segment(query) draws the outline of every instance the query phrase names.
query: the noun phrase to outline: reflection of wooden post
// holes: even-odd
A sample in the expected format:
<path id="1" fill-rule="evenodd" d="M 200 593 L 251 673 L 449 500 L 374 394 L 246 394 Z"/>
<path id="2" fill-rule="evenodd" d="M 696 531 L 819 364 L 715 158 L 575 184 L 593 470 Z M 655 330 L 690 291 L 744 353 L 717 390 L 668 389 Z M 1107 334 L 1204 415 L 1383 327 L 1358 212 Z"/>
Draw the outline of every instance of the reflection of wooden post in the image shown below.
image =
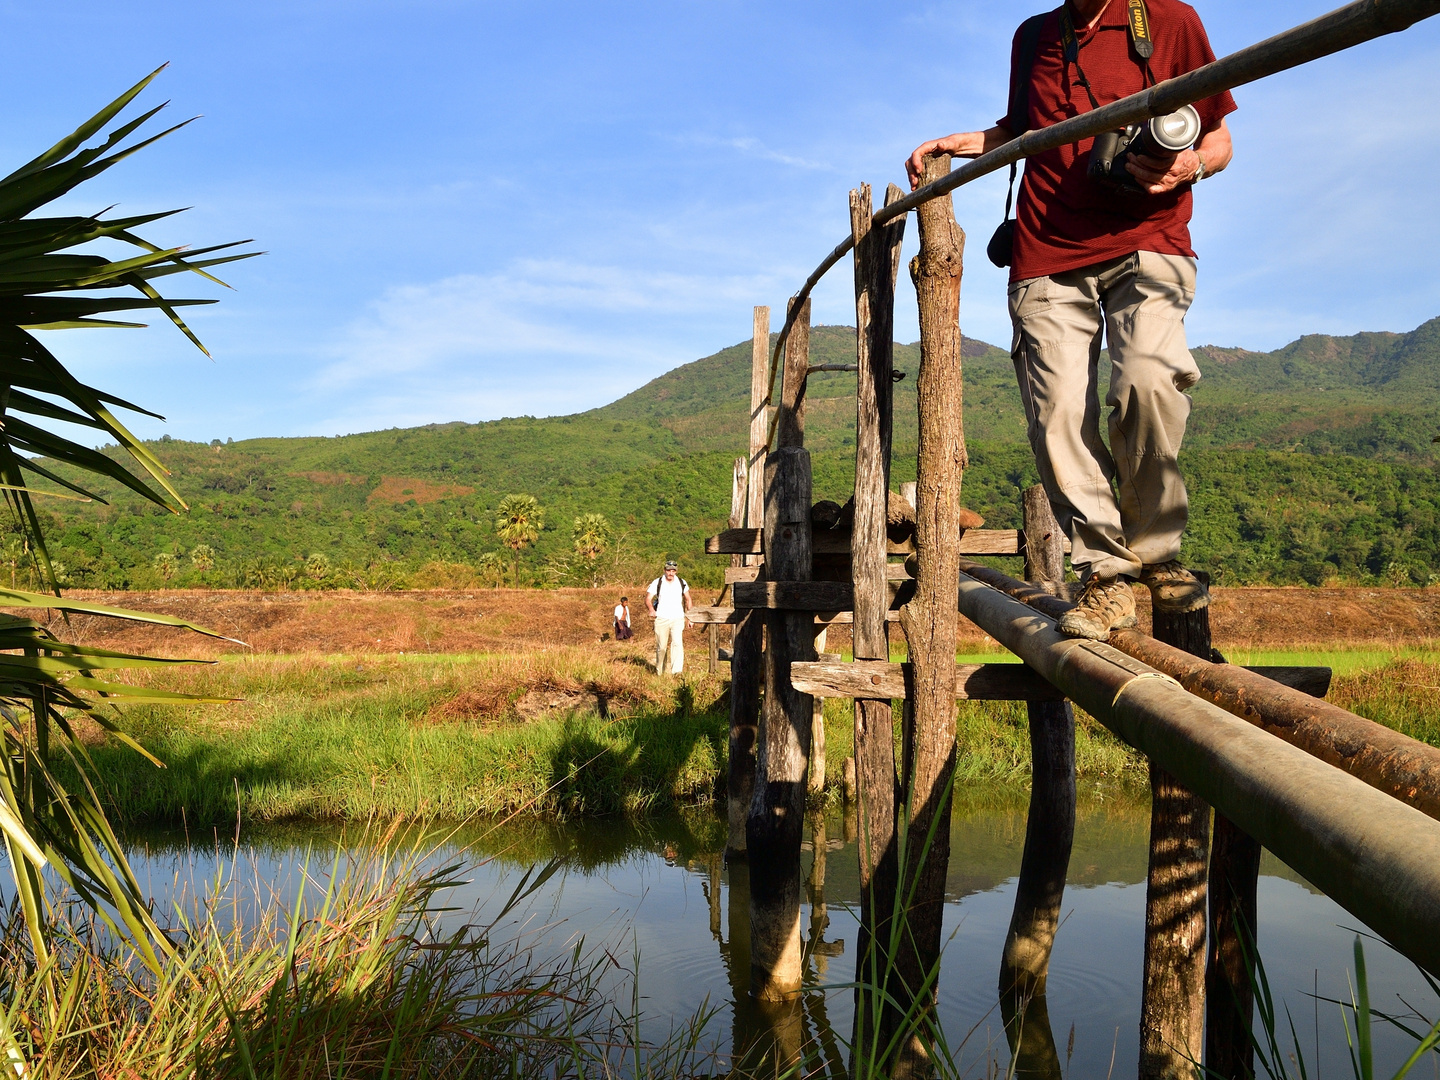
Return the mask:
<path id="1" fill-rule="evenodd" d="M 812 697 L 795 690 L 790 681 L 790 663 L 814 658 L 814 615 L 808 611 L 768 611 L 768 638 L 764 655 L 765 691 L 753 796 L 746 825 L 748 854 L 751 862 L 752 992 L 761 1001 L 787 1001 L 799 995 L 803 971 L 800 923 L 800 855 L 813 710 Z M 803 448 L 803 395 L 808 363 L 808 304 L 799 312 L 786 356 L 782 400 L 777 419 L 777 449 L 766 457 L 764 538 L 766 575 L 773 581 L 810 581 L 812 573 L 810 454 Z"/>
<path id="2" fill-rule="evenodd" d="M 717 941 L 721 940 L 722 912 L 721 889 L 723 861 L 722 854 L 716 853 L 709 856 L 708 863 L 707 897 L 709 913 L 709 928 L 713 938 Z"/>
<path id="3" fill-rule="evenodd" d="M 852 548 L 854 658 L 888 661 L 887 512 L 892 436 L 893 302 L 905 218 L 873 230 L 870 187 L 850 192 L 856 292 L 858 373 L 855 490 Z M 895 764 L 892 707 L 889 699 L 857 699 L 855 703 L 855 750 L 860 806 L 859 866 L 861 893 L 861 920 L 858 932 L 856 1020 L 853 1069 L 860 1071 L 884 1043 L 890 1023 L 874 989 L 888 967 L 880 952 L 888 948 L 898 875 L 895 828 Z M 891 184 L 886 201 L 902 197 L 899 188 Z"/>
<path id="4" fill-rule="evenodd" d="M 727 937 L 721 944 L 720 952 L 731 989 L 732 1013 L 732 1053 L 738 1058 L 747 1052 L 756 1038 L 752 999 L 749 992 L 751 971 L 749 866 L 746 860 L 730 858 L 726 863 L 726 874 L 728 881 L 728 900 L 726 913 Z"/>
<path id="5" fill-rule="evenodd" d="M 1147 895 L 1139 1079 L 1191 1077 L 1203 1051 L 1205 953 L 1207 890 L 1206 886 L 1210 823 L 1210 806 L 1151 762 L 1152 812 Z M 1152 614 L 1155 639 L 1208 659 L 1212 650 L 1208 608 L 1180 615 Z"/>
<path id="6" fill-rule="evenodd" d="M 732 646 L 728 785 L 728 854 L 733 857 L 746 851 L 745 822 L 753 792 L 756 742 L 762 674 L 763 614 L 753 611 L 744 615 L 735 627 Z M 754 310 L 754 331 L 752 348 L 751 416 L 748 457 L 745 472 L 747 483 L 740 525 L 758 526 L 763 515 L 763 469 L 759 465 L 767 437 L 768 415 L 764 402 L 768 389 L 769 308 L 758 305 Z M 757 556 L 746 556 L 746 563 L 752 565 L 761 561 Z M 734 521 L 735 503 L 732 495 L 732 525 Z"/>
<path id="7" fill-rule="evenodd" d="M 1001 1013 L 1014 1063 L 1008 1075 L 1016 1080 L 1063 1080 L 1064 1075 L 1049 1020 L 1047 1002 L 1044 994 L 1028 999 L 1018 999 L 1011 994 L 1001 998 Z"/>
<path id="8" fill-rule="evenodd" d="M 1249 1080 L 1254 1075 L 1252 1034 L 1253 1012 L 1253 961 L 1256 945 L 1257 893 L 1261 845 L 1217 811 L 1214 815 L 1210 862 L 1209 939 L 1206 976 L 1206 1066 L 1224 1080 Z"/>
<path id="9" fill-rule="evenodd" d="M 962 341 L 958 322 L 964 241 L 948 195 L 919 206 L 920 253 L 909 264 L 919 306 L 921 358 L 917 383 L 919 436 L 917 482 L 900 488 L 916 512 L 916 595 L 900 610 L 912 671 L 905 709 L 903 780 L 906 785 L 908 829 L 904 889 L 911 896 L 897 969 L 902 980 L 900 1006 L 908 1011 L 939 962 L 946 880 L 950 850 L 950 819 L 956 731 L 955 669 L 961 484 L 966 463 L 962 419 Z M 900 1074 L 929 1074 L 927 1054 L 914 1032 L 901 1049 Z M 938 180 L 951 170 L 948 154 L 927 159 L 923 182 Z M 932 981 L 923 1008 L 933 1008 L 936 984 Z"/>
<path id="10" fill-rule="evenodd" d="M 1074 718 L 1070 702 L 1028 702 L 1027 707 L 1032 758 L 1032 786 L 1024 848 L 1013 913 L 1004 949 L 999 981 L 1002 1006 L 1016 1012 L 1021 1027 L 1033 1023 L 1026 1013 L 1026 1002 L 1044 996 L 1049 960 L 1058 923 L 1072 844 L 1076 810 Z M 1042 488 L 1038 484 L 1024 492 L 1025 579 L 1054 592 L 1063 579 L 1063 548 L 1060 531 Z"/>

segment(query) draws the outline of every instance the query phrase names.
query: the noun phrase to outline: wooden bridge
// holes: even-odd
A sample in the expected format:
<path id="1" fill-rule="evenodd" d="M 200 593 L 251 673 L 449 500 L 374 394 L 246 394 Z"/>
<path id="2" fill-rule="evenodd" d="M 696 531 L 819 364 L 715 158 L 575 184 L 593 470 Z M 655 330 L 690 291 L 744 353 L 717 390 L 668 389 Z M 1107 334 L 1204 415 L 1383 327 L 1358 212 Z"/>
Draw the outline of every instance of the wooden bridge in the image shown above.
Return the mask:
<path id="1" fill-rule="evenodd" d="M 1153 616 L 1153 638 L 1128 629 L 1099 642 L 1063 637 L 1054 622 L 1067 607 L 1063 539 L 1040 489 L 1024 492 L 1022 529 L 990 530 L 959 502 L 964 466 L 959 305 L 964 242 L 947 194 L 961 184 L 1034 153 L 1139 121 L 1440 14 L 1440 0 L 1363 0 L 1140 94 L 1028 134 L 951 172 L 949 158 L 930 159 L 922 188 L 907 196 L 892 184 L 877 212 L 867 185 L 849 193 L 850 231 L 791 300 L 772 354 L 767 307 L 755 308 L 749 454 L 736 460 L 730 528 L 707 541 L 707 553 L 730 556 L 726 605 L 696 608 L 689 618 L 710 627 L 712 662 L 731 662 L 729 855 L 749 863 L 752 989 L 760 999 L 783 1001 L 799 993 L 801 969 L 801 835 L 807 792 L 824 785 L 823 727 L 817 702 L 828 695 L 855 702 L 854 775 L 844 779 L 860 806 L 861 920 L 853 1075 L 926 1073 L 923 1017 L 933 1005 L 946 871 L 957 700 L 1019 700 L 1027 704 L 1033 759 L 1030 810 L 1015 909 L 999 967 L 998 992 L 1013 1050 L 1025 1038 L 1026 1011 L 1043 996 L 1074 831 L 1074 702 L 1149 759 L 1152 806 L 1139 1076 L 1189 1077 L 1200 1060 L 1222 1077 L 1251 1076 L 1251 972 L 1260 849 L 1268 848 L 1422 968 L 1440 975 L 1440 751 L 1324 702 L 1329 670 L 1233 667 L 1212 646 L 1207 612 Z M 814 504 L 804 434 L 806 383 L 811 372 L 839 368 L 858 376 L 854 504 Z M 916 210 L 921 250 L 910 265 L 920 309 L 918 482 L 891 492 L 893 303 L 908 211 Z M 810 290 L 826 271 L 854 251 L 857 363 L 811 366 L 809 358 Z M 956 635 L 963 614 L 1025 663 L 957 665 Z M 854 660 L 824 653 L 827 626 L 850 624 Z M 1022 559 L 1024 581 L 975 562 L 982 555 Z M 909 660 L 892 663 L 890 626 L 902 630 Z M 899 762 L 891 706 L 903 701 Z M 729 652 L 720 650 L 721 626 L 734 631 Z"/>

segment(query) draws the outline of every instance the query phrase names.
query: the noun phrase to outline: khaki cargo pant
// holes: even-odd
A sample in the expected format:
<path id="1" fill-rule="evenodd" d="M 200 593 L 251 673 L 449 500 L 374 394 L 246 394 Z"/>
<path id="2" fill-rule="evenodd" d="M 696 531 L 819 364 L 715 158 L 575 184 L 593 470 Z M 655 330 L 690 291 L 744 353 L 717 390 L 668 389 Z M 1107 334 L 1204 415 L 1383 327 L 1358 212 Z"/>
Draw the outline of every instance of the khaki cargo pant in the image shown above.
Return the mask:
<path id="1" fill-rule="evenodd" d="M 1187 492 L 1176 461 L 1192 402 L 1186 392 L 1201 375 L 1185 344 L 1184 319 L 1195 293 L 1195 261 L 1190 257 L 1143 252 L 1061 274 L 1013 282 L 1008 293 L 1015 333 L 1012 352 L 1039 474 L 1059 523 L 1071 539 L 1073 567 L 1080 576 L 1139 576 L 1142 566 L 1177 558 L 1188 514 Z M 1109 449 L 1101 439 L 1098 367 L 1103 332 L 1113 366 L 1107 395 Z"/>
<path id="2" fill-rule="evenodd" d="M 682 674 L 684 661 L 683 634 L 686 620 L 682 618 L 656 618 L 654 624 L 656 643 L 656 674 Z M 669 653 L 669 667 L 665 664 L 667 649 Z"/>

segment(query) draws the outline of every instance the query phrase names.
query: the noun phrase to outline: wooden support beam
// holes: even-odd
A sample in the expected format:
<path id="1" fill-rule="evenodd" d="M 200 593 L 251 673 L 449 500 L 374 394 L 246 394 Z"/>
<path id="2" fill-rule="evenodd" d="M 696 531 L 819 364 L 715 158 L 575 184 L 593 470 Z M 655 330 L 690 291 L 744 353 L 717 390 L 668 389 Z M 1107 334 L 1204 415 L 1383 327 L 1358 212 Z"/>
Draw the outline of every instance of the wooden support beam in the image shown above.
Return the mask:
<path id="1" fill-rule="evenodd" d="M 761 1001 L 789 1001 L 799 997 L 803 972 L 800 915 L 801 889 L 800 852 L 806 795 L 813 706 L 812 698 L 792 685 L 791 664 L 814 659 L 813 617 L 797 611 L 765 612 L 768 633 L 764 656 L 765 690 L 752 799 L 746 822 L 747 849 L 751 872 L 751 993 Z M 796 446 L 780 446 L 766 458 L 766 570 L 800 581 L 809 575 L 813 557 L 810 548 L 811 475 L 808 451 Z M 794 425 L 787 427 L 787 438 L 797 437 Z"/>
<path id="2" fill-rule="evenodd" d="M 759 581 L 747 583 L 736 583 L 733 587 L 735 608 L 759 608 L 779 610 L 820 612 L 854 610 L 855 596 L 854 586 L 849 582 L 815 581 L 796 582 L 786 581 Z M 888 599 L 888 609 L 895 610 L 907 602 L 915 594 L 915 582 L 909 579 L 889 580 L 883 581 L 883 590 Z"/>
<path id="3" fill-rule="evenodd" d="M 958 553 L 971 557 L 1023 555 L 1019 530 L 986 529 L 967 529 L 959 539 Z M 759 529 L 727 529 L 705 540 L 706 554 L 760 554 L 763 550 L 763 538 Z M 838 530 L 816 530 L 813 538 L 815 554 L 851 554 L 851 538 L 848 533 Z M 915 544 L 910 541 L 886 541 L 887 555 L 907 555 L 915 552 Z M 1069 550 L 1068 541 L 1061 540 L 1065 551 Z"/>
<path id="4" fill-rule="evenodd" d="M 791 677 L 793 684 L 808 693 L 828 697 L 854 697 L 871 694 L 902 700 L 907 697 L 907 683 L 914 665 L 881 661 L 857 661 L 851 662 L 813 662 L 792 664 Z M 954 676 L 953 700 L 994 700 L 1061 701 L 1063 695 L 1026 665 L 1013 663 L 959 664 L 951 663 Z"/>
<path id="5" fill-rule="evenodd" d="M 1152 800 L 1141 1011 L 1139 1080 L 1168 1080 L 1191 1075 L 1204 1050 L 1205 985 L 1208 878 L 1211 814 L 1210 806 L 1152 759 L 1149 766 Z M 1181 615 L 1154 610 L 1152 631 L 1158 641 L 1207 659 L 1212 649 L 1208 607 Z"/>
<path id="6" fill-rule="evenodd" d="M 702 625 L 712 623 L 719 623 L 740 626 L 746 622 L 746 616 L 758 609 L 738 609 L 722 606 L 695 606 L 687 613 L 686 618 L 692 625 Z M 849 611 L 826 611 L 812 613 L 816 623 L 820 625 L 847 625 L 853 623 L 853 613 Z M 899 622 L 899 611 L 892 610 L 886 613 L 886 622 Z"/>
<path id="7" fill-rule="evenodd" d="M 854 520 L 851 550 L 855 600 L 853 636 L 855 658 L 888 661 L 887 516 L 893 425 L 893 306 L 904 219 L 874 230 L 870 187 L 850 191 L 850 214 L 854 247 L 858 373 Z M 853 1037 L 852 1071 L 862 1072 L 878 1063 L 898 1018 L 883 994 L 877 992 L 891 966 L 878 951 L 888 943 L 898 881 L 896 837 L 896 768 L 891 700 L 868 696 L 855 700 L 855 752 L 860 804 L 859 870 L 862 912 L 858 934 L 856 1023 Z M 890 185 L 887 201 L 904 197 L 898 187 Z"/>
<path id="8" fill-rule="evenodd" d="M 732 566 L 724 568 L 724 575 L 725 583 L 729 585 L 739 582 L 752 582 L 757 580 L 759 576 L 759 567 Z M 909 580 L 912 576 L 904 564 L 900 562 L 892 562 L 887 564 L 887 576 L 890 581 L 895 582 Z"/>

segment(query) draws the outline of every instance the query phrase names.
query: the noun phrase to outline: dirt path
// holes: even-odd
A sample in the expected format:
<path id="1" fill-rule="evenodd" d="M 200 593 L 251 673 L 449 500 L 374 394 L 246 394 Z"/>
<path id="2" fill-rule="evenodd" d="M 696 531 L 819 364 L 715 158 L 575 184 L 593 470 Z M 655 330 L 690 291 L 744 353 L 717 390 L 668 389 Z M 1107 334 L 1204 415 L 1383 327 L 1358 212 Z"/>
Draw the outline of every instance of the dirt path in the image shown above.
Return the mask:
<path id="1" fill-rule="evenodd" d="M 69 597 L 187 618 L 264 653 L 464 652 L 531 649 L 600 643 L 610 631 L 610 611 L 622 592 L 630 596 L 638 646 L 652 642 L 649 620 L 643 616 L 643 585 L 621 589 L 422 591 L 385 593 L 327 592 L 175 591 L 117 593 L 71 592 Z M 1216 646 L 1262 648 L 1361 645 L 1391 647 L 1440 641 L 1440 589 L 1216 588 L 1213 621 Z M 199 657 L 246 650 L 241 646 L 166 628 L 140 626 L 97 617 L 75 616 L 67 630 L 57 619 L 53 628 L 64 637 L 117 649 Z M 962 647 L 984 643 L 984 632 L 962 619 Z M 697 659 L 705 650 L 703 633 L 687 632 L 687 647 Z M 848 633 L 841 627 L 830 634 L 829 649 L 848 649 Z M 1142 599 L 1142 626 L 1148 625 L 1148 603 Z"/>

